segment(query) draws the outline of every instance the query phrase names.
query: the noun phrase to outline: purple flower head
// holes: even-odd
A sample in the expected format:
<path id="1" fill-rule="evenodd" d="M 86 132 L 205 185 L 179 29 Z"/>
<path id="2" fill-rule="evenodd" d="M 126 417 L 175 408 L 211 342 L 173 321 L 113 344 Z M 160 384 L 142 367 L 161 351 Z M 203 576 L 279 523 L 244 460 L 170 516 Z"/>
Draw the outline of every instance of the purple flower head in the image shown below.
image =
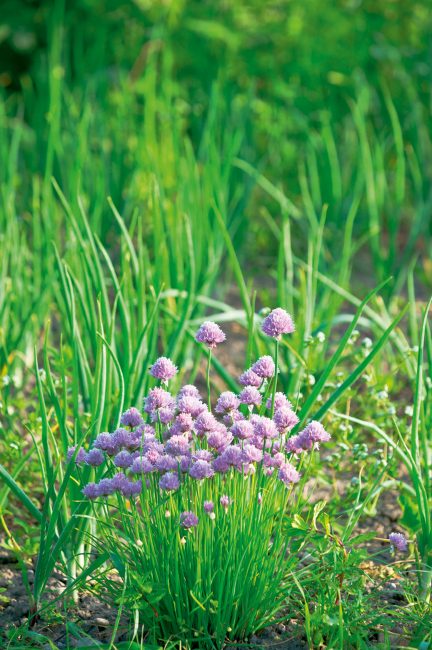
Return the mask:
<path id="1" fill-rule="evenodd" d="M 220 462 L 225 464 L 226 466 L 240 468 L 242 464 L 243 458 L 243 454 L 242 450 L 239 446 L 235 445 L 230 445 L 225 448 L 220 457 Z"/>
<path id="2" fill-rule="evenodd" d="M 85 461 L 87 465 L 97 467 L 95 466 L 100 466 L 104 461 L 104 456 L 102 451 L 96 448 L 93 448 L 87 453 Z"/>
<path id="3" fill-rule="evenodd" d="M 113 483 L 113 479 L 104 478 L 97 485 L 98 496 L 108 496 L 114 493 L 117 488 L 115 483 Z"/>
<path id="4" fill-rule="evenodd" d="M 77 464 L 81 464 L 85 462 L 86 462 L 87 455 L 84 449 L 81 447 L 78 451 L 78 452 L 75 459 L 75 463 Z M 67 455 L 67 460 L 70 462 L 76 450 L 76 446 L 73 446 L 68 448 Z"/>
<path id="5" fill-rule="evenodd" d="M 179 399 L 186 396 L 193 397 L 200 399 L 201 399 L 201 397 L 198 389 L 195 385 L 189 384 L 184 386 L 180 389 L 178 393 L 178 397 Z"/>
<path id="6" fill-rule="evenodd" d="M 166 453 L 172 456 L 177 456 L 187 454 L 189 451 L 189 442 L 188 438 L 183 435 L 175 435 L 170 438 L 166 443 L 165 448 Z"/>
<path id="7" fill-rule="evenodd" d="M 130 450 L 134 450 L 148 447 L 151 442 L 155 440 L 155 433 L 154 429 L 151 425 L 147 424 L 143 424 L 133 431 L 129 433 L 129 437 L 125 440 L 125 444 L 123 446 Z M 115 436 L 118 434 L 115 432 Z"/>
<path id="8" fill-rule="evenodd" d="M 220 455 L 216 457 L 212 463 L 213 469 L 218 473 L 222 474 L 227 472 L 230 470 L 230 466 L 227 462 L 223 455 Z"/>
<path id="9" fill-rule="evenodd" d="M 120 422 L 123 426 L 128 426 L 133 428 L 143 423 L 142 417 L 137 408 L 131 407 L 126 411 L 122 414 Z"/>
<path id="10" fill-rule="evenodd" d="M 210 447 L 220 451 L 229 445 L 233 438 L 232 434 L 228 432 L 228 431 L 224 425 L 220 425 L 217 429 L 208 434 L 207 438 L 207 442 Z"/>
<path id="11" fill-rule="evenodd" d="M 252 386 L 246 386 L 241 392 L 239 396 L 240 402 L 249 406 L 260 406 L 262 401 L 262 396 L 256 388 Z"/>
<path id="12" fill-rule="evenodd" d="M 199 521 L 198 518 L 193 512 L 189 511 L 186 511 L 181 513 L 180 518 L 180 525 L 185 528 L 188 529 L 192 528 L 197 526 Z"/>
<path id="13" fill-rule="evenodd" d="M 134 431 L 134 435 L 138 435 L 146 440 L 155 436 L 155 430 L 153 426 L 149 424 L 143 424 Z"/>
<path id="14" fill-rule="evenodd" d="M 299 454 L 303 449 L 301 445 L 302 444 L 299 435 L 295 435 L 287 439 L 286 443 L 285 444 L 285 449 L 287 453 L 292 453 Z"/>
<path id="15" fill-rule="evenodd" d="M 182 455 L 179 460 L 180 470 L 185 473 L 189 471 L 192 461 L 191 455 L 187 454 L 189 455 Z"/>
<path id="16" fill-rule="evenodd" d="M 274 403 L 275 409 L 279 409 L 284 407 L 287 408 L 292 409 L 292 404 L 282 392 L 276 392 L 275 397 Z M 272 404 L 272 397 L 268 397 L 266 404 L 266 408 L 271 410 Z"/>
<path id="17" fill-rule="evenodd" d="M 181 456 L 189 452 L 189 441 L 186 435 L 181 435 L 179 436 L 173 436 L 166 442 L 165 447 L 165 452 L 171 456 Z"/>
<path id="18" fill-rule="evenodd" d="M 133 459 L 131 454 L 127 451 L 124 450 L 120 452 L 114 457 L 114 463 L 117 467 L 122 468 L 127 468 L 131 466 L 133 462 Z"/>
<path id="19" fill-rule="evenodd" d="M 185 395 L 179 399 L 177 404 L 178 410 L 182 413 L 190 414 L 194 418 L 207 410 L 206 406 L 201 400 L 201 399 L 196 397 Z"/>
<path id="20" fill-rule="evenodd" d="M 178 373 L 178 369 L 170 359 L 162 356 L 151 366 L 150 370 L 150 374 L 155 378 L 160 380 L 165 383 L 166 383 Z"/>
<path id="21" fill-rule="evenodd" d="M 277 468 L 280 468 L 286 461 L 285 456 L 284 454 L 280 452 L 275 452 L 277 453 L 273 453 L 273 466 Z"/>
<path id="22" fill-rule="evenodd" d="M 271 356 L 267 355 L 259 358 L 252 366 L 252 371 L 257 375 L 262 378 L 270 378 L 274 376 L 275 370 L 275 365 L 273 360 Z"/>
<path id="23" fill-rule="evenodd" d="M 315 421 L 311 421 L 305 428 L 304 430 L 299 433 L 299 441 L 300 447 L 304 450 L 308 450 L 313 448 L 318 449 L 320 442 L 326 442 L 330 440 L 331 436 L 325 430 L 323 426 L 319 422 Z"/>
<path id="24" fill-rule="evenodd" d="M 150 413 L 158 410 L 162 408 L 170 407 L 174 406 L 174 401 L 171 394 L 163 389 L 158 387 L 151 389 L 147 397 L 144 401 L 144 408 L 145 412 Z"/>
<path id="25" fill-rule="evenodd" d="M 251 422 L 247 420 L 240 420 L 235 422 L 231 429 L 231 433 L 236 437 L 241 440 L 245 440 L 252 437 L 254 432 L 253 426 Z"/>
<path id="26" fill-rule="evenodd" d="M 116 441 L 115 436 L 108 433 L 100 433 L 96 438 L 93 444 L 93 447 L 97 448 L 104 451 L 110 455 L 114 455 L 118 452 L 119 448 Z"/>
<path id="27" fill-rule="evenodd" d="M 225 495 L 222 495 L 220 498 L 220 503 L 223 508 L 227 509 L 232 502 L 232 501 L 229 496 Z"/>
<path id="28" fill-rule="evenodd" d="M 288 334 L 294 332 L 295 328 L 292 318 L 286 311 L 280 308 L 276 308 L 265 318 L 262 324 L 262 331 L 267 335 L 273 338 L 280 339 L 282 334 Z"/>
<path id="29" fill-rule="evenodd" d="M 168 472 L 162 476 L 159 481 L 159 486 L 162 490 L 171 491 L 178 490 L 180 483 L 177 473 L 172 472 Z"/>
<path id="30" fill-rule="evenodd" d="M 120 491 L 123 496 L 128 497 L 137 496 L 141 493 L 142 489 L 142 484 L 141 480 L 135 481 L 137 482 L 127 480 L 120 488 Z"/>
<path id="31" fill-rule="evenodd" d="M 131 466 L 130 471 L 135 474 L 150 473 L 155 471 L 155 465 L 150 462 L 148 458 L 140 456 L 135 459 L 134 460 Z"/>
<path id="32" fill-rule="evenodd" d="M 215 408 L 216 413 L 224 414 L 224 413 L 233 411 L 238 408 L 240 403 L 238 398 L 234 393 L 229 391 L 225 391 L 220 395 Z"/>
<path id="33" fill-rule="evenodd" d="M 200 327 L 196 334 L 195 338 L 197 342 L 204 343 L 210 349 L 214 349 L 219 344 L 225 341 L 226 337 L 224 333 L 219 326 L 215 323 L 210 321 L 205 321 Z"/>
<path id="34" fill-rule="evenodd" d="M 171 434 L 176 435 L 182 433 L 190 432 L 192 430 L 194 421 L 192 415 L 189 413 L 179 413 L 176 418 L 171 428 Z"/>
<path id="35" fill-rule="evenodd" d="M 194 427 L 198 435 L 202 436 L 209 433 L 216 431 L 220 427 L 220 423 L 216 419 L 210 412 L 204 412 L 199 415 L 195 422 Z"/>
<path id="36" fill-rule="evenodd" d="M 204 501 L 204 506 L 203 506 L 206 513 L 212 513 L 214 510 L 214 503 L 211 501 Z"/>
<path id="37" fill-rule="evenodd" d="M 151 462 L 154 466 L 159 459 L 163 454 L 164 452 L 163 444 L 162 446 L 160 443 L 155 443 L 155 445 L 150 447 L 149 449 L 144 448 L 145 455 L 149 462 Z"/>
<path id="38" fill-rule="evenodd" d="M 205 460 L 199 460 L 193 463 L 189 471 L 191 477 L 198 480 L 202 480 L 206 478 L 210 478 L 214 475 L 215 471 L 209 462 Z"/>
<path id="39" fill-rule="evenodd" d="M 260 462 L 263 458 L 263 451 L 252 444 L 246 444 L 243 449 L 242 454 L 242 459 L 243 463 Z"/>
<path id="40" fill-rule="evenodd" d="M 118 472 L 120 473 L 115 474 L 113 478 L 111 480 L 112 487 L 116 490 L 121 490 L 124 485 L 129 481 L 123 472 Z"/>
<path id="41" fill-rule="evenodd" d="M 255 435 L 261 438 L 268 438 L 270 439 L 278 437 L 278 431 L 274 422 L 269 418 L 265 416 L 253 415 L 250 420 L 252 424 Z"/>
<path id="42" fill-rule="evenodd" d="M 166 425 L 173 421 L 175 416 L 175 412 L 173 408 L 171 407 L 162 407 L 158 412 L 158 418 L 155 418 L 156 420 L 159 419 L 161 423 Z"/>
<path id="43" fill-rule="evenodd" d="M 397 549 L 398 551 L 405 552 L 408 550 L 408 543 L 406 538 L 403 534 L 395 532 L 389 533 L 389 540 L 394 549 Z"/>
<path id="44" fill-rule="evenodd" d="M 288 407 L 284 406 L 276 410 L 274 416 L 274 422 L 279 432 L 283 432 L 290 431 L 299 421 L 297 415 Z"/>
<path id="45" fill-rule="evenodd" d="M 300 475 L 291 463 L 285 462 L 280 468 L 278 473 L 278 477 L 287 487 L 291 484 L 296 483 L 300 480 Z"/>
<path id="46" fill-rule="evenodd" d="M 131 443 L 132 437 L 132 432 L 124 428 L 116 429 L 112 435 L 112 439 L 116 446 L 119 450 L 124 447 L 128 447 Z"/>
<path id="47" fill-rule="evenodd" d="M 263 465 L 267 467 L 280 468 L 283 466 L 286 461 L 284 454 L 280 453 L 276 453 L 272 455 L 266 452 L 264 455 Z"/>
<path id="48" fill-rule="evenodd" d="M 256 448 L 261 450 L 268 446 L 266 444 L 266 439 L 261 437 L 254 434 L 250 439 L 248 439 L 247 443 L 256 447 Z M 267 441 L 270 443 L 269 447 L 270 445 L 275 443 L 271 441 Z"/>
<path id="49" fill-rule="evenodd" d="M 82 494 L 87 498 L 92 499 L 96 499 L 100 494 L 98 485 L 94 483 L 88 483 L 82 490 Z"/>
<path id="50" fill-rule="evenodd" d="M 162 472 L 165 471 L 174 471 L 178 469 L 178 461 L 175 457 L 168 455 L 161 455 L 156 461 L 155 465 L 158 471 Z"/>
<path id="51" fill-rule="evenodd" d="M 198 449 L 200 450 L 196 450 L 193 454 L 192 457 L 194 461 L 200 460 L 204 460 L 210 462 L 214 459 L 214 455 L 208 450 L 202 449 Z"/>
<path id="52" fill-rule="evenodd" d="M 244 386 L 252 386 L 258 388 L 262 385 L 262 378 L 255 373 L 252 369 L 248 369 L 240 375 L 239 379 L 239 383 Z"/>

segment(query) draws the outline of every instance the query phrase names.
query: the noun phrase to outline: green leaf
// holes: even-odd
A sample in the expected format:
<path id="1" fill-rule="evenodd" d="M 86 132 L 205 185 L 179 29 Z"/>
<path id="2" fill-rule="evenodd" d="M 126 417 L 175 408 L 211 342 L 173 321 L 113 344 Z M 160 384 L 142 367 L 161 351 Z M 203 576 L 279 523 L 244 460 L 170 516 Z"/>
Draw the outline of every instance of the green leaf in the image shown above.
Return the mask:
<path id="1" fill-rule="evenodd" d="M 403 491 L 400 495 L 398 500 L 403 512 L 402 516 L 399 521 L 402 526 L 412 531 L 413 532 L 417 532 L 420 528 L 421 524 L 417 505 L 414 499 L 410 495 Z"/>
<path id="2" fill-rule="evenodd" d="M 31 500 L 5 468 L 0 464 L 0 476 L 5 483 L 38 522 L 42 522 L 42 514 L 40 511 Z"/>

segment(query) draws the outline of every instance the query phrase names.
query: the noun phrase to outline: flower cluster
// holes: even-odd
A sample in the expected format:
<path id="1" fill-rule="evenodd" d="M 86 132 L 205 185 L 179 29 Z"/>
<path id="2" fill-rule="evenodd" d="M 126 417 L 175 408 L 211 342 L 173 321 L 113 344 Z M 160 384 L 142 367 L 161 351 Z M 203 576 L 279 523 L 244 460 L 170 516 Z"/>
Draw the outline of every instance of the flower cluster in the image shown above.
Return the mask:
<path id="1" fill-rule="evenodd" d="M 408 542 L 406 538 L 403 534 L 396 532 L 392 532 L 389 536 L 389 541 L 393 548 L 399 551 L 404 552 L 408 550 Z"/>
<path id="2" fill-rule="evenodd" d="M 289 487 L 300 481 L 300 473 L 294 464 L 302 453 L 318 448 L 320 442 L 327 442 L 331 438 L 319 422 L 310 422 L 298 435 L 289 435 L 299 420 L 286 396 L 278 392 L 268 398 L 271 381 L 276 381 L 275 363 L 270 356 L 262 356 L 238 379 L 243 388 L 238 395 L 227 390 L 219 396 L 213 413 L 203 400 L 197 387 L 192 385 L 183 386 L 176 395 L 159 386 L 152 388 L 144 399 L 143 414 L 132 407 L 121 416 L 121 427 L 110 433 L 99 433 L 89 450 L 70 448 L 68 456 L 77 463 L 97 467 L 105 464 L 107 471 L 99 482 L 86 485 L 83 489 L 83 495 L 90 499 L 109 496 L 115 493 L 131 498 L 149 489 L 159 490 L 161 495 L 179 491 L 190 481 L 215 481 L 219 476 L 227 493 L 220 496 L 219 504 L 226 512 L 232 502 L 229 493 L 229 480 L 233 473 L 239 473 L 247 478 L 259 472 Z M 196 338 L 212 348 L 225 339 L 225 335 L 216 324 L 207 322 L 199 329 Z M 168 358 L 160 357 L 149 371 L 164 384 L 176 374 L 177 368 Z M 180 525 L 188 530 L 198 524 L 197 514 L 186 510 L 180 517 Z M 293 331 L 277 313 L 271 331 L 276 332 Z M 212 520 L 215 515 L 213 501 L 204 501 L 202 509 Z"/>

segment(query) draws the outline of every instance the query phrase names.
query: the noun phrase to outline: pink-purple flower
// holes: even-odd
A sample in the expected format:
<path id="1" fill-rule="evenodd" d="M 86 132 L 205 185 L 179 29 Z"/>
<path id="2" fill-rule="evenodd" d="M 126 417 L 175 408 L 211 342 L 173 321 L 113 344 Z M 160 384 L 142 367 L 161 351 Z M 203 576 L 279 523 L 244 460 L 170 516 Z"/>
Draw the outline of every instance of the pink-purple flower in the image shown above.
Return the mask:
<path id="1" fill-rule="evenodd" d="M 239 378 L 239 383 L 244 386 L 253 386 L 257 388 L 261 386 L 263 379 L 257 374 L 250 368 L 241 374 Z"/>
<path id="2" fill-rule="evenodd" d="M 270 313 L 264 320 L 262 324 L 262 331 L 269 336 L 276 339 L 280 339 L 283 334 L 288 334 L 294 332 L 295 328 L 292 317 L 282 308 L 276 308 L 270 312 Z"/>
<path id="3" fill-rule="evenodd" d="M 180 485 L 178 474 L 174 472 L 168 472 L 161 476 L 159 482 L 159 486 L 162 490 L 167 491 L 173 491 L 178 489 Z"/>
<path id="4" fill-rule="evenodd" d="M 262 396 L 260 392 L 255 387 L 251 386 L 246 386 L 241 392 L 239 396 L 240 403 L 245 404 L 249 406 L 260 406 L 262 402 Z"/>
<path id="5" fill-rule="evenodd" d="M 215 412 L 219 414 L 223 414 L 234 410 L 238 408 L 240 402 L 237 396 L 233 392 L 229 391 L 224 391 L 219 397 L 215 408 Z"/>
<path id="6" fill-rule="evenodd" d="M 279 432 L 283 432 L 290 431 L 299 421 L 299 419 L 295 413 L 288 407 L 284 406 L 277 409 L 274 414 L 274 422 Z"/>
<path id="7" fill-rule="evenodd" d="M 401 552 L 406 552 L 408 549 L 408 543 L 406 537 L 401 533 L 395 532 L 389 533 L 389 540 L 394 549 L 396 549 Z"/>
<path id="8" fill-rule="evenodd" d="M 193 463 L 189 470 L 189 475 L 193 478 L 199 480 L 207 479 L 212 477 L 216 473 L 209 461 L 203 460 L 198 460 Z"/>
<path id="9" fill-rule="evenodd" d="M 275 366 L 272 356 L 266 355 L 259 358 L 252 366 L 252 371 L 259 377 L 264 379 L 268 379 L 274 376 L 275 372 Z"/>
<path id="10" fill-rule="evenodd" d="M 180 518 L 180 524 L 183 528 L 188 529 L 190 529 L 197 526 L 199 522 L 198 517 L 193 512 L 189 511 L 186 511 L 181 513 Z"/>
<path id="11" fill-rule="evenodd" d="M 150 373 L 153 377 L 162 381 L 162 382 L 166 383 L 176 375 L 178 371 L 178 369 L 170 359 L 162 356 L 152 365 L 150 369 Z"/>
<path id="12" fill-rule="evenodd" d="M 281 392 L 275 392 L 274 405 L 275 409 L 278 409 L 284 407 L 291 409 L 293 408 L 291 403 L 285 395 Z M 272 406 L 272 397 L 269 397 L 266 402 L 266 408 L 271 410 Z"/>
<path id="13" fill-rule="evenodd" d="M 151 413 L 160 409 L 170 407 L 174 407 L 175 404 L 172 395 L 167 391 L 159 387 L 154 387 L 149 393 L 147 397 L 144 402 L 144 411 L 147 413 Z"/>
<path id="14" fill-rule="evenodd" d="M 286 461 L 280 468 L 278 474 L 278 478 L 287 486 L 296 483 L 300 480 L 300 475 L 293 465 Z"/>
<path id="15" fill-rule="evenodd" d="M 133 428 L 142 424 L 143 420 L 141 415 L 139 411 L 134 407 L 132 407 L 122 414 L 120 422 L 123 426 L 128 426 Z"/>
<path id="16" fill-rule="evenodd" d="M 197 332 L 195 337 L 196 341 L 205 344 L 209 349 L 213 349 L 217 347 L 217 345 L 225 341 L 226 339 L 226 335 L 219 326 L 215 323 L 211 321 L 205 321 L 200 327 Z"/>

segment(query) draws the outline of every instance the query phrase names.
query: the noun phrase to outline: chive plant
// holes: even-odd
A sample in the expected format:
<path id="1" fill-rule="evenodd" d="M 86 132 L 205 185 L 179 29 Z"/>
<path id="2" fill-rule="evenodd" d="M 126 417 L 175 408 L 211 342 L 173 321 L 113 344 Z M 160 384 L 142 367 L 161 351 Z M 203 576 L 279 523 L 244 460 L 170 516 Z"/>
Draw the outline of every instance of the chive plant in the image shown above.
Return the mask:
<path id="1" fill-rule="evenodd" d="M 169 358 L 159 358 L 149 373 L 161 383 L 150 390 L 144 401 L 144 416 L 133 406 L 122 414 L 119 427 L 112 433 L 99 433 L 88 451 L 78 445 L 70 448 L 68 471 L 76 464 L 82 473 L 94 466 L 102 478 L 83 486 L 83 496 L 95 506 L 94 516 L 99 525 L 96 546 L 109 556 L 123 583 L 122 594 L 129 607 L 138 611 L 142 622 L 155 642 L 167 640 L 174 635 L 186 644 L 193 634 L 195 647 L 220 648 L 228 638 L 241 640 L 270 623 L 280 608 L 289 588 L 290 574 L 297 562 L 297 554 L 307 539 L 296 540 L 288 524 L 302 507 L 301 491 L 295 494 L 295 484 L 307 480 L 308 456 L 331 437 L 317 421 L 309 422 L 295 437 L 289 434 L 299 421 L 286 396 L 277 391 L 278 362 L 276 357 L 263 356 L 238 380 L 245 386 L 239 394 L 223 391 L 212 410 L 210 389 L 205 404 L 196 386 L 184 385 L 175 396 L 164 388 L 178 371 Z M 265 318 L 262 332 L 277 343 L 294 329 L 292 318 L 283 309 L 275 309 Z M 205 322 L 196 333 L 196 340 L 212 351 L 226 339 L 223 331 L 214 322 Z M 115 583 L 107 577 L 109 590 L 115 589 Z"/>

